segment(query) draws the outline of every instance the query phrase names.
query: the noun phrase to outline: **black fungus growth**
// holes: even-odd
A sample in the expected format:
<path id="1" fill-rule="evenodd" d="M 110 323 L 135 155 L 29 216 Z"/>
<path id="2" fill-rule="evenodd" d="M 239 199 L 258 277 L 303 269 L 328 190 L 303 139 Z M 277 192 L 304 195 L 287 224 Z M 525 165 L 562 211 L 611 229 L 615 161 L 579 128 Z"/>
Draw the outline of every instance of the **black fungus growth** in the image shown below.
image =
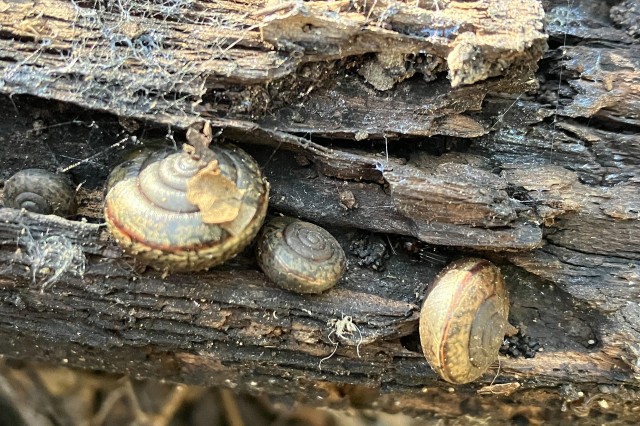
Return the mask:
<path id="1" fill-rule="evenodd" d="M 517 335 L 511 336 L 506 336 L 503 341 L 503 344 L 500 349 L 500 354 L 516 358 L 522 357 L 527 358 L 534 358 L 537 352 L 542 348 L 541 344 L 529 336 L 522 335 L 519 331 Z"/>
<path id="2" fill-rule="evenodd" d="M 356 256 L 358 265 L 364 267 L 369 267 L 372 269 L 379 271 L 384 271 L 386 267 L 386 262 L 390 256 L 386 242 L 382 237 L 375 235 L 358 235 L 351 240 L 349 251 L 352 255 Z"/>

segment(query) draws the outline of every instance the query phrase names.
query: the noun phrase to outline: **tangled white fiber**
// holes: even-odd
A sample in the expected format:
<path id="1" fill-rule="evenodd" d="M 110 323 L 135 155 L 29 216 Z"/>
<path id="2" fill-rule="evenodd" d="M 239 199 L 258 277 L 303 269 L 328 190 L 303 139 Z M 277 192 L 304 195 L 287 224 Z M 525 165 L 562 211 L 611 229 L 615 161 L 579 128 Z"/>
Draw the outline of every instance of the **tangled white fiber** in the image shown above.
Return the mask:
<path id="1" fill-rule="evenodd" d="M 82 277 L 84 275 L 86 260 L 81 248 L 73 243 L 70 239 L 63 236 L 51 235 L 44 234 L 39 238 L 34 238 L 30 229 L 25 226 L 18 238 L 18 246 L 24 248 L 24 260 L 29 266 L 31 272 L 33 284 L 40 286 L 41 292 L 58 281 L 63 274 L 68 273 Z"/>

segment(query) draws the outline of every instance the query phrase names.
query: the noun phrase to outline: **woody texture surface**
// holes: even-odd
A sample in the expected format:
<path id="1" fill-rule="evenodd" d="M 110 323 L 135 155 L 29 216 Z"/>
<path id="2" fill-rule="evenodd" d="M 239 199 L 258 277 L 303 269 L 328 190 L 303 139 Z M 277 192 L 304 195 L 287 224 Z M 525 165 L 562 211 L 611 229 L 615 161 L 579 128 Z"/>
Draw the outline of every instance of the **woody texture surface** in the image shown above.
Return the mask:
<path id="1" fill-rule="evenodd" d="M 0 0 L 0 180 L 28 166 L 67 171 L 78 186 L 79 215 L 68 219 L 0 208 L 0 353 L 9 357 L 199 385 L 214 385 L 324 405 L 344 405 L 363 389 L 373 390 L 377 408 L 414 414 L 454 417 L 469 413 L 502 421 L 524 417 L 532 422 L 593 416 L 594 422 L 632 420 L 640 408 L 640 115 L 640 50 L 637 9 L 630 1 L 442 0 L 395 1 L 127 0 L 120 1 Z M 251 248 L 224 266 L 196 274 L 168 274 L 139 268 L 109 237 L 102 217 L 103 185 L 110 170 L 123 159 L 122 152 L 148 144 L 155 147 L 181 145 L 187 126 L 208 119 L 222 140 L 237 144 L 255 157 L 271 186 L 269 212 L 296 216 L 324 226 L 337 237 L 347 254 L 347 272 L 337 287 L 320 295 L 298 295 L 277 288 L 259 271 Z M 486 258 L 501 266 L 510 296 L 510 322 L 542 348 L 533 358 L 503 356 L 479 381 L 450 390 L 426 364 L 417 337 L 419 310 L 428 285 L 446 264 L 462 255 Z"/>

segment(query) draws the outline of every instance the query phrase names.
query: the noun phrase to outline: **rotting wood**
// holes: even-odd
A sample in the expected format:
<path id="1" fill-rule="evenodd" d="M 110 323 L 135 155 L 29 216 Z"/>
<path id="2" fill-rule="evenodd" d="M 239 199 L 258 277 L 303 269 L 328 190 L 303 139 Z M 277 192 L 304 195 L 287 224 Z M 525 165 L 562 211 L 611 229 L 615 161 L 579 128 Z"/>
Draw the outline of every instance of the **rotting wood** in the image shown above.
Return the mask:
<path id="1" fill-rule="evenodd" d="M 4 245 L 0 253 L 4 266 L 0 280 L 2 331 L 5 337 L 1 352 L 15 356 L 26 356 L 31 348 L 26 342 L 39 342 L 36 358 L 55 360 L 48 354 L 64 354 L 72 365 L 131 372 L 138 368 L 154 377 L 203 384 L 223 384 L 227 379 L 243 387 L 241 377 L 277 377 L 280 371 L 285 377 L 303 376 L 307 380 L 325 380 L 407 391 L 433 382 L 434 375 L 418 351 L 397 338 L 415 333 L 421 294 L 442 265 L 433 266 L 411 259 L 400 246 L 390 259 L 384 272 L 358 267 L 350 255 L 348 273 L 337 288 L 319 296 L 301 296 L 278 289 L 256 271 L 251 252 L 220 269 L 198 274 L 197 282 L 179 274 L 163 278 L 156 272 L 139 273 L 117 256 L 111 259 L 93 254 L 104 241 L 104 229 L 96 233 L 96 226 L 3 209 L 0 224 L 3 236 L 20 235 L 27 225 L 34 240 L 15 249 L 16 241 Z M 526 324 L 530 335 L 541 336 L 545 351 L 532 360 L 501 359 L 499 382 L 526 379 L 539 386 L 560 383 L 582 370 L 581 378 L 571 378 L 572 383 L 602 381 L 614 384 L 633 383 L 628 367 L 619 359 L 620 351 L 610 346 L 605 353 L 587 343 L 596 331 L 593 326 L 599 314 L 585 307 L 577 308 L 571 297 L 504 265 L 512 296 L 512 322 Z M 85 274 L 77 277 L 70 271 L 44 289 L 40 284 L 54 266 L 33 273 L 33 259 L 28 257 L 28 245 L 41 243 L 40 234 L 64 235 L 71 226 L 79 229 L 71 235 L 86 235 L 78 244 L 87 251 Z M 350 315 L 360 332 L 341 340 L 336 355 L 318 364 L 334 350 L 327 321 L 344 315 Z M 495 373 L 489 372 L 476 386 L 491 382 Z M 118 253 L 110 241 L 101 252 Z M 336 234 L 343 245 L 349 244 L 349 236 Z M 291 389 L 273 387 L 273 391 L 288 393 Z M 546 291 L 556 295 L 552 298 L 542 297 Z M 8 330 L 18 330 L 9 337 Z"/>
<path id="2" fill-rule="evenodd" d="M 456 175 L 433 169 L 433 174 L 427 174 L 425 169 L 419 169 L 395 163 L 388 165 L 389 171 L 376 170 L 389 184 L 391 193 L 386 192 L 383 187 L 374 183 L 352 182 L 332 179 L 309 168 L 291 166 L 293 159 L 285 153 L 273 157 L 265 170 L 266 175 L 272 183 L 271 205 L 278 210 L 298 216 L 310 218 L 321 223 L 362 228 L 378 232 L 410 235 L 432 244 L 499 250 L 520 250 L 533 248 L 540 244 L 542 235 L 539 226 L 527 220 L 517 221 L 515 217 L 498 228 L 483 225 L 483 221 L 492 222 L 504 204 L 513 200 L 503 198 L 504 192 L 490 190 L 485 186 Z M 440 212 L 418 211 L 410 207 L 415 201 L 416 188 L 410 186 L 421 178 L 425 179 L 420 186 L 422 200 L 430 199 L 434 206 L 438 204 Z M 350 190 L 354 195 L 359 207 L 346 212 L 339 202 L 339 190 Z M 352 163 L 343 168 L 340 162 L 318 160 L 331 166 L 331 173 L 340 176 L 359 173 Z M 359 155 L 360 160 L 370 162 L 365 166 L 375 171 L 375 163 L 384 164 L 383 160 L 364 155 Z M 487 193 L 486 198 L 460 201 L 464 197 L 461 188 L 474 197 L 481 192 Z M 473 213 L 459 211 L 461 205 L 467 206 Z M 319 169 L 329 174 L 328 167 L 320 164 Z"/>
<path id="3" fill-rule="evenodd" d="M 167 5 L 129 0 L 112 4 L 88 1 L 39 0 L 25 3 L 0 1 L 2 35 L 0 41 L 2 79 L 0 91 L 10 94 L 30 94 L 44 98 L 61 100 L 127 117 L 143 118 L 184 128 L 202 115 L 212 116 L 219 126 L 234 127 L 236 119 L 254 120 L 277 108 L 282 101 L 303 97 L 324 80 L 330 80 L 334 73 L 326 73 L 320 81 L 313 72 L 308 76 L 296 72 L 302 64 L 341 59 L 350 56 L 394 51 L 395 61 L 378 66 L 377 79 L 369 76 L 372 83 L 410 62 L 415 62 L 399 81 L 418 71 L 431 81 L 435 72 L 449 68 L 453 85 L 474 82 L 498 76 L 512 80 L 529 80 L 544 49 L 546 36 L 542 31 L 543 12 L 538 2 L 486 1 L 471 9 L 462 1 L 450 2 L 446 11 L 440 11 L 436 2 L 418 7 L 410 4 L 375 2 L 367 7 L 367 2 L 292 2 L 290 9 L 277 10 L 264 16 L 254 13 L 262 8 L 268 11 L 272 4 L 260 1 L 201 3 L 197 1 Z M 470 130 L 461 129 L 461 136 L 479 134 L 481 129 L 469 118 L 458 118 L 460 111 L 441 111 L 438 122 L 418 134 L 456 134 L 454 123 L 465 122 Z M 453 95 L 457 102 L 465 106 L 465 89 Z M 508 29 L 517 25 L 516 38 Z M 271 83 L 279 80 L 287 82 L 279 86 Z M 518 87 L 510 83 L 505 89 Z M 279 49 L 273 50 L 272 41 Z"/>
<path id="4" fill-rule="evenodd" d="M 412 80 L 398 84 L 396 90 L 380 92 L 371 87 L 365 82 L 337 75 L 333 80 L 314 90 L 306 96 L 291 105 L 276 110 L 259 121 L 261 126 L 276 129 L 286 122 L 288 131 L 298 133 L 309 133 L 324 137 L 339 137 L 360 139 L 390 137 L 401 135 L 427 136 L 436 135 L 449 135 L 463 137 L 476 137 L 485 134 L 486 130 L 482 123 L 464 113 L 468 111 L 478 111 L 491 84 L 479 84 L 451 89 L 449 82 L 444 80 L 429 82 Z"/>
<path id="5" fill-rule="evenodd" d="M 264 144 L 262 161 L 273 185 L 273 208 L 326 224 L 413 236 L 432 243 L 461 248 L 485 256 L 504 263 L 505 259 L 553 283 L 531 284 L 522 272 L 502 263 L 514 283 L 512 319 L 545 344 L 545 351 L 535 360 L 501 360 L 501 381 L 521 380 L 525 387 L 551 386 L 556 400 L 574 395 L 559 383 L 586 390 L 591 382 L 636 386 L 640 371 L 640 306 L 636 300 L 640 269 L 638 205 L 639 140 L 637 133 L 637 86 L 640 79 L 637 40 L 607 21 L 607 2 L 579 1 L 572 10 L 564 1 L 546 2 L 552 49 L 546 56 L 536 79 L 497 78 L 444 92 L 448 82 L 439 78 L 430 84 L 413 78 L 396 82 L 392 89 L 372 95 L 369 85 L 354 69 L 371 60 L 369 56 L 328 64 L 308 63 L 308 73 L 289 81 L 291 92 L 274 92 L 221 73 L 195 85 L 180 88 L 190 96 L 168 106 L 162 97 L 140 104 L 138 97 L 120 109 L 108 103 L 113 97 L 100 98 L 104 93 L 121 94 L 117 85 L 86 99 L 69 90 L 79 79 L 49 81 L 30 73 L 38 63 L 45 70 L 65 70 L 58 53 L 39 48 L 30 28 L 20 26 L 19 41 L 2 40 L 4 52 L 20 43 L 26 48 L 6 55 L 24 54 L 3 70 L 2 90 L 9 94 L 27 93 L 181 127 L 194 118 L 183 113 L 184 102 L 204 98 L 196 110 L 224 129 L 223 136 L 259 153 L 252 145 Z M 131 350 L 143 344 L 146 331 L 136 333 L 135 346 L 113 346 L 103 352 L 86 343 L 93 330 L 98 342 L 123 342 L 118 333 L 101 333 L 100 315 L 89 308 L 75 315 L 63 296 L 79 293 L 80 278 L 65 275 L 51 294 L 40 297 L 31 275 L 16 265 L 2 273 L 8 324 L 22 324 L 26 331 L 15 337 L 12 325 L 1 328 L 8 337 L 6 352 L 25 357 L 34 346 L 50 350 L 35 355 L 51 360 L 66 358 L 73 364 L 202 383 L 230 365 L 236 369 L 219 380 L 249 390 L 253 376 L 261 384 L 279 374 L 272 389 L 295 395 L 304 379 L 294 379 L 296 373 L 315 381 L 366 383 L 404 395 L 423 386 L 439 386 L 419 355 L 398 343 L 396 336 L 411 332 L 411 320 L 383 321 L 368 330 L 377 339 L 360 348 L 380 349 L 381 362 L 356 358 L 353 344 L 338 348 L 339 368 L 315 374 L 316 363 L 333 348 L 322 336 L 324 313 L 292 338 L 299 343 L 312 333 L 315 350 L 275 352 L 275 361 L 264 361 L 259 330 L 270 330 L 273 325 L 258 319 L 255 304 L 236 315 L 235 339 L 200 350 L 201 337 L 171 332 L 143 352 Z M 420 188 L 430 198 L 446 192 L 446 185 L 460 184 L 453 173 L 436 179 L 447 167 L 490 173 L 491 194 L 500 195 L 501 203 L 481 202 L 481 225 L 449 223 L 450 212 L 413 212 L 410 187 L 403 187 L 402 178 L 420 176 L 445 188 Z M 277 52 L 264 48 L 252 29 L 246 39 L 253 68 L 269 68 L 267 57 L 279 66 L 273 72 L 246 75 L 253 83 L 279 77 L 297 68 L 296 45 Z M 48 141 L 45 134 L 37 143 L 3 151 L 12 161 L 3 173 L 25 164 L 24 154 L 34 151 L 48 168 L 60 167 L 58 153 L 80 155 L 66 147 L 67 140 Z M 14 259 L 15 239 L 26 219 L 9 221 L 2 229 L 4 259 Z M 101 243 L 111 248 L 101 255 L 122 266 L 112 245 L 87 238 L 99 252 L 91 254 L 87 277 L 94 275 Z M 246 259 L 235 266 L 257 288 L 268 287 Z M 37 127 L 25 117 L 3 137 L 12 142 Z M 109 144 L 98 130 L 105 140 L 95 146 L 74 135 L 73 147 L 88 157 Z M 169 329 L 148 293 L 138 296 L 150 311 L 160 332 Z M 283 169 L 282 157 L 297 154 L 312 165 Z M 392 137 L 435 135 L 480 136 L 473 139 L 396 139 Z M 172 315 L 182 321 L 191 316 L 189 303 L 177 300 Z M 353 192 L 358 207 L 345 210 L 339 203 L 339 192 Z M 353 116 L 326 114 L 343 97 Z M 426 116 L 415 90 L 433 88 Z M 145 319 L 127 312 L 114 299 L 114 308 L 127 332 L 126 318 Z M 149 276 L 150 282 L 180 292 L 175 281 Z M 55 336 L 41 333 L 52 314 L 60 334 Z M 479 199 L 479 182 L 466 180 L 470 200 Z M 39 111 L 37 120 L 57 125 L 56 118 Z M 232 50 L 238 56 L 247 50 L 241 39 Z M 391 118 L 388 107 L 376 107 L 391 99 L 396 107 Z M 364 123 L 367 106 L 372 109 L 373 124 Z M 215 329 L 224 319 L 213 316 L 208 323 Z M 136 296 L 124 291 L 124 277 L 116 295 Z M 222 363 L 211 359 L 211 353 L 228 357 Z M 498 221 L 506 227 L 491 227 L 493 211 Z M 369 137 L 388 138 L 372 147 Z M 416 398 L 406 406 L 423 405 L 425 399 Z M 24 320 L 24 313 L 34 311 L 35 320 Z M 92 173 L 75 171 L 81 181 Z M 37 30 L 37 18 L 30 16 L 30 26 Z M 137 282 L 147 283 L 147 276 L 133 276 Z M 29 110 L 18 96 L 14 98 L 19 107 Z M 229 297 L 218 302 L 235 308 Z M 371 377 L 374 363 L 382 375 Z M 361 140 L 348 145 L 337 138 Z M 574 399 L 588 405 L 591 396 Z M 60 222 L 45 226 L 60 230 Z M 210 374 L 195 369 L 201 363 Z M 0 10 L 14 5 L 0 2 Z M 89 129 L 73 129 L 87 136 Z M 530 395 L 526 388 L 515 395 Z M 179 332 L 189 329 L 180 322 Z M 1 24 L 13 29 L 13 21 Z"/>
<path id="6" fill-rule="evenodd" d="M 451 2 L 441 9 L 436 1 L 420 3 L 387 1 L 383 0 L 368 8 L 365 3 L 337 2 L 292 2 L 291 9 L 285 12 L 268 15 L 261 30 L 265 40 L 285 49 L 295 46 L 312 60 L 324 60 L 375 52 L 378 56 L 359 71 L 376 87 L 383 90 L 391 88 L 395 82 L 411 77 L 416 70 L 411 69 L 400 75 L 392 69 L 405 63 L 405 54 L 427 53 L 426 61 L 431 61 L 427 69 L 422 68 L 425 78 L 431 80 L 436 72 L 447 68 L 452 86 L 474 83 L 489 77 L 508 74 L 510 70 L 535 64 L 545 48 L 545 36 L 542 30 L 543 11 L 540 4 L 534 1 L 513 2 L 506 0 L 479 2 L 470 7 L 463 2 Z"/>

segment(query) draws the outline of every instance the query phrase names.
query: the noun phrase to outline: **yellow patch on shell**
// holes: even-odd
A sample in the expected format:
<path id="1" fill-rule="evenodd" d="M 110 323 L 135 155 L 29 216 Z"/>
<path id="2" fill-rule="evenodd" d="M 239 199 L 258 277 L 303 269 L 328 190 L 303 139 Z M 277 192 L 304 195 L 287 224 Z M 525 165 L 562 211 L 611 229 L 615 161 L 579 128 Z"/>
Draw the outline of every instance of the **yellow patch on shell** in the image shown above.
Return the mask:
<path id="1" fill-rule="evenodd" d="M 202 216 L 202 222 L 210 224 L 220 224 L 230 222 L 236 219 L 240 211 L 243 197 L 246 191 L 245 189 L 239 189 L 234 181 L 222 175 L 217 160 L 213 160 L 205 167 L 196 173 L 187 183 L 187 197 L 188 201 L 197 206 Z"/>

